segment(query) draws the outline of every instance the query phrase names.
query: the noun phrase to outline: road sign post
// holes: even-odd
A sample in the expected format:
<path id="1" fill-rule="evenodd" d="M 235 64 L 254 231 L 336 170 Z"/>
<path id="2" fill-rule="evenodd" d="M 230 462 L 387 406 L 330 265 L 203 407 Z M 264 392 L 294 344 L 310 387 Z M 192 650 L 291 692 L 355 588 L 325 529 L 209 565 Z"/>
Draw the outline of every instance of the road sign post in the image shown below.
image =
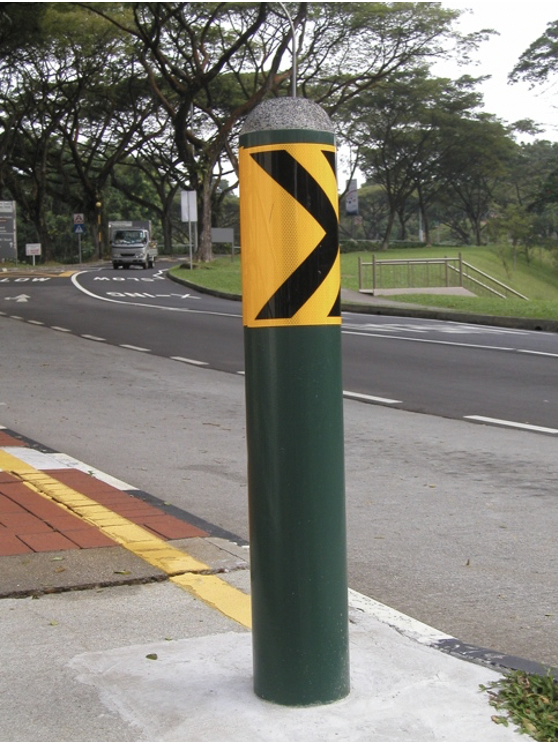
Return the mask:
<path id="1" fill-rule="evenodd" d="M 82 262 L 81 237 L 84 232 L 84 214 L 80 213 L 74 215 L 74 233 L 77 234 L 78 240 L 78 248 L 79 264 L 83 263 Z"/>
<path id="2" fill-rule="evenodd" d="M 338 201 L 335 168 L 335 143 L 332 124 L 323 109 L 306 99 L 280 98 L 264 102 L 247 119 L 240 138 L 240 160 L 243 310 L 245 361 L 254 665 L 254 690 L 259 697 L 284 705 L 298 706 L 328 704 L 349 694 L 348 612 L 346 555 L 341 350 L 340 273 L 338 238 Z"/>

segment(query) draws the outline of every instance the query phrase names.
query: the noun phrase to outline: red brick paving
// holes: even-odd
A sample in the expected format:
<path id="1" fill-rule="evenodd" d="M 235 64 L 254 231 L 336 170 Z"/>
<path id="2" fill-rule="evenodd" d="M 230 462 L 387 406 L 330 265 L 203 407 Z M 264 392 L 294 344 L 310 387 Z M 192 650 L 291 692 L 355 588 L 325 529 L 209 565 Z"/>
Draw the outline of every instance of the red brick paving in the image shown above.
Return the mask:
<path id="1" fill-rule="evenodd" d="M 67 469 L 44 471 L 58 481 L 91 498 L 95 501 L 136 524 L 142 526 L 166 540 L 179 539 L 200 536 L 207 536 L 208 533 L 182 520 L 167 514 L 162 510 L 93 477 L 80 471 Z"/>
<path id="2" fill-rule="evenodd" d="M 18 538 L 35 552 L 41 552 L 60 551 L 76 549 L 77 545 L 59 532 L 51 530 L 45 533 L 25 534 L 18 535 Z"/>
<path id="3" fill-rule="evenodd" d="M 56 551 L 116 546 L 115 542 L 106 536 L 97 528 L 88 524 L 62 506 L 43 497 L 27 487 L 16 477 L 0 470 L 0 556 L 15 555 L 37 552 Z M 43 471 L 54 479 L 83 494 L 136 524 L 140 525 L 159 537 L 166 540 L 208 536 L 206 532 L 100 480 L 78 470 L 62 469 Z M 0 431 L 0 446 L 13 446 L 21 442 Z"/>
<path id="4" fill-rule="evenodd" d="M 0 556 L 18 555 L 33 552 L 25 543 L 21 542 L 15 534 L 10 530 L 1 526 L 0 527 Z"/>
<path id="5" fill-rule="evenodd" d="M 22 441 L 13 437 L 0 429 L 0 447 L 15 446 L 27 446 Z"/>

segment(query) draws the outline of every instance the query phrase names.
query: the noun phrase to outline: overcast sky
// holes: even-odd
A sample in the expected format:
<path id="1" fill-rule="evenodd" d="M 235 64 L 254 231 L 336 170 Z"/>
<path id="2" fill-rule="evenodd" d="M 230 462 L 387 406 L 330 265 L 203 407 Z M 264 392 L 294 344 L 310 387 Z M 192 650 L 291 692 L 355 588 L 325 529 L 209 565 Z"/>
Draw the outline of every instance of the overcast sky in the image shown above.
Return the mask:
<path id="1" fill-rule="evenodd" d="M 484 109 L 509 123 L 525 118 L 531 118 L 544 126 L 545 131 L 537 137 L 558 140 L 558 75 L 548 83 L 531 89 L 527 83 L 508 84 L 507 77 L 523 53 L 533 41 L 543 34 L 548 23 L 558 19 L 558 2 L 494 2 L 487 0 L 480 2 L 456 2 L 452 0 L 442 0 L 442 6 L 472 11 L 462 15 L 458 28 L 464 32 L 492 28 L 499 32 L 481 45 L 476 55 L 480 64 L 469 67 L 450 66 L 435 70 L 439 74 L 448 74 L 455 77 L 465 73 L 475 76 L 484 75 L 493 76 L 480 89 L 484 96 Z"/>

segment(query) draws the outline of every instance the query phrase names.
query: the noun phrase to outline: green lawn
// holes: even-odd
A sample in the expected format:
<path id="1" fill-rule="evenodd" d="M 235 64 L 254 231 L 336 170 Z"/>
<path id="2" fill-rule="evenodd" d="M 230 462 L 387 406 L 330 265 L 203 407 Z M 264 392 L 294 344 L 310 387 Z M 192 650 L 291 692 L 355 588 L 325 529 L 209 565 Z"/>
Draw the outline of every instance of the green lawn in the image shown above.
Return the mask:
<path id="1" fill-rule="evenodd" d="M 547 251 L 537 251 L 528 264 L 522 255 L 514 261 L 509 247 L 499 250 L 492 246 L 487 247 L 396 249 L 376 253 L 376 259 L 396 258 L 400 259 L 454 257 L 461 251 L 463 260 L 526 296 L 529 300 L 455 296 L 451 295 L 432 295 L 417 290 L 417 294 L 391 295 L 390 300 L 484 315 L 550 319 L 558 319 L 558 265 L 552 262 Z M 171 271 L 174 275 L 199 286 L 232 294 L 241 295 L 241 285 L 240 260 L 237 256 L 234 261 L 227 257 L 220 257 L 208 264 L 197 264 L 192 272 L 187 268 L 176 268 Z M 370 262 L 371 252 L 341 254 L 341 286 L 346 289 L 358 290 L 358 257 Z"/>

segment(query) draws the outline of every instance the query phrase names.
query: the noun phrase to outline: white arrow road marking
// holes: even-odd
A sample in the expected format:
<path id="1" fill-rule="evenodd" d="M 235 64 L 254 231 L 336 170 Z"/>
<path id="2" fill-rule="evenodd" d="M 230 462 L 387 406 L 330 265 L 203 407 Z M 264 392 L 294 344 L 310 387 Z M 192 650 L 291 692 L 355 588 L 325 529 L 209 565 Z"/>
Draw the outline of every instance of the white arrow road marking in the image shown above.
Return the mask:
<path id="1" fill-rule="evenodd" d="M 22 294 L 14 297 L 7 297 L 4 299 L 9 300 L 14 300 L 17 302 L 28 302 L 29 298 L 31 297 L 26 295 Z"/>

